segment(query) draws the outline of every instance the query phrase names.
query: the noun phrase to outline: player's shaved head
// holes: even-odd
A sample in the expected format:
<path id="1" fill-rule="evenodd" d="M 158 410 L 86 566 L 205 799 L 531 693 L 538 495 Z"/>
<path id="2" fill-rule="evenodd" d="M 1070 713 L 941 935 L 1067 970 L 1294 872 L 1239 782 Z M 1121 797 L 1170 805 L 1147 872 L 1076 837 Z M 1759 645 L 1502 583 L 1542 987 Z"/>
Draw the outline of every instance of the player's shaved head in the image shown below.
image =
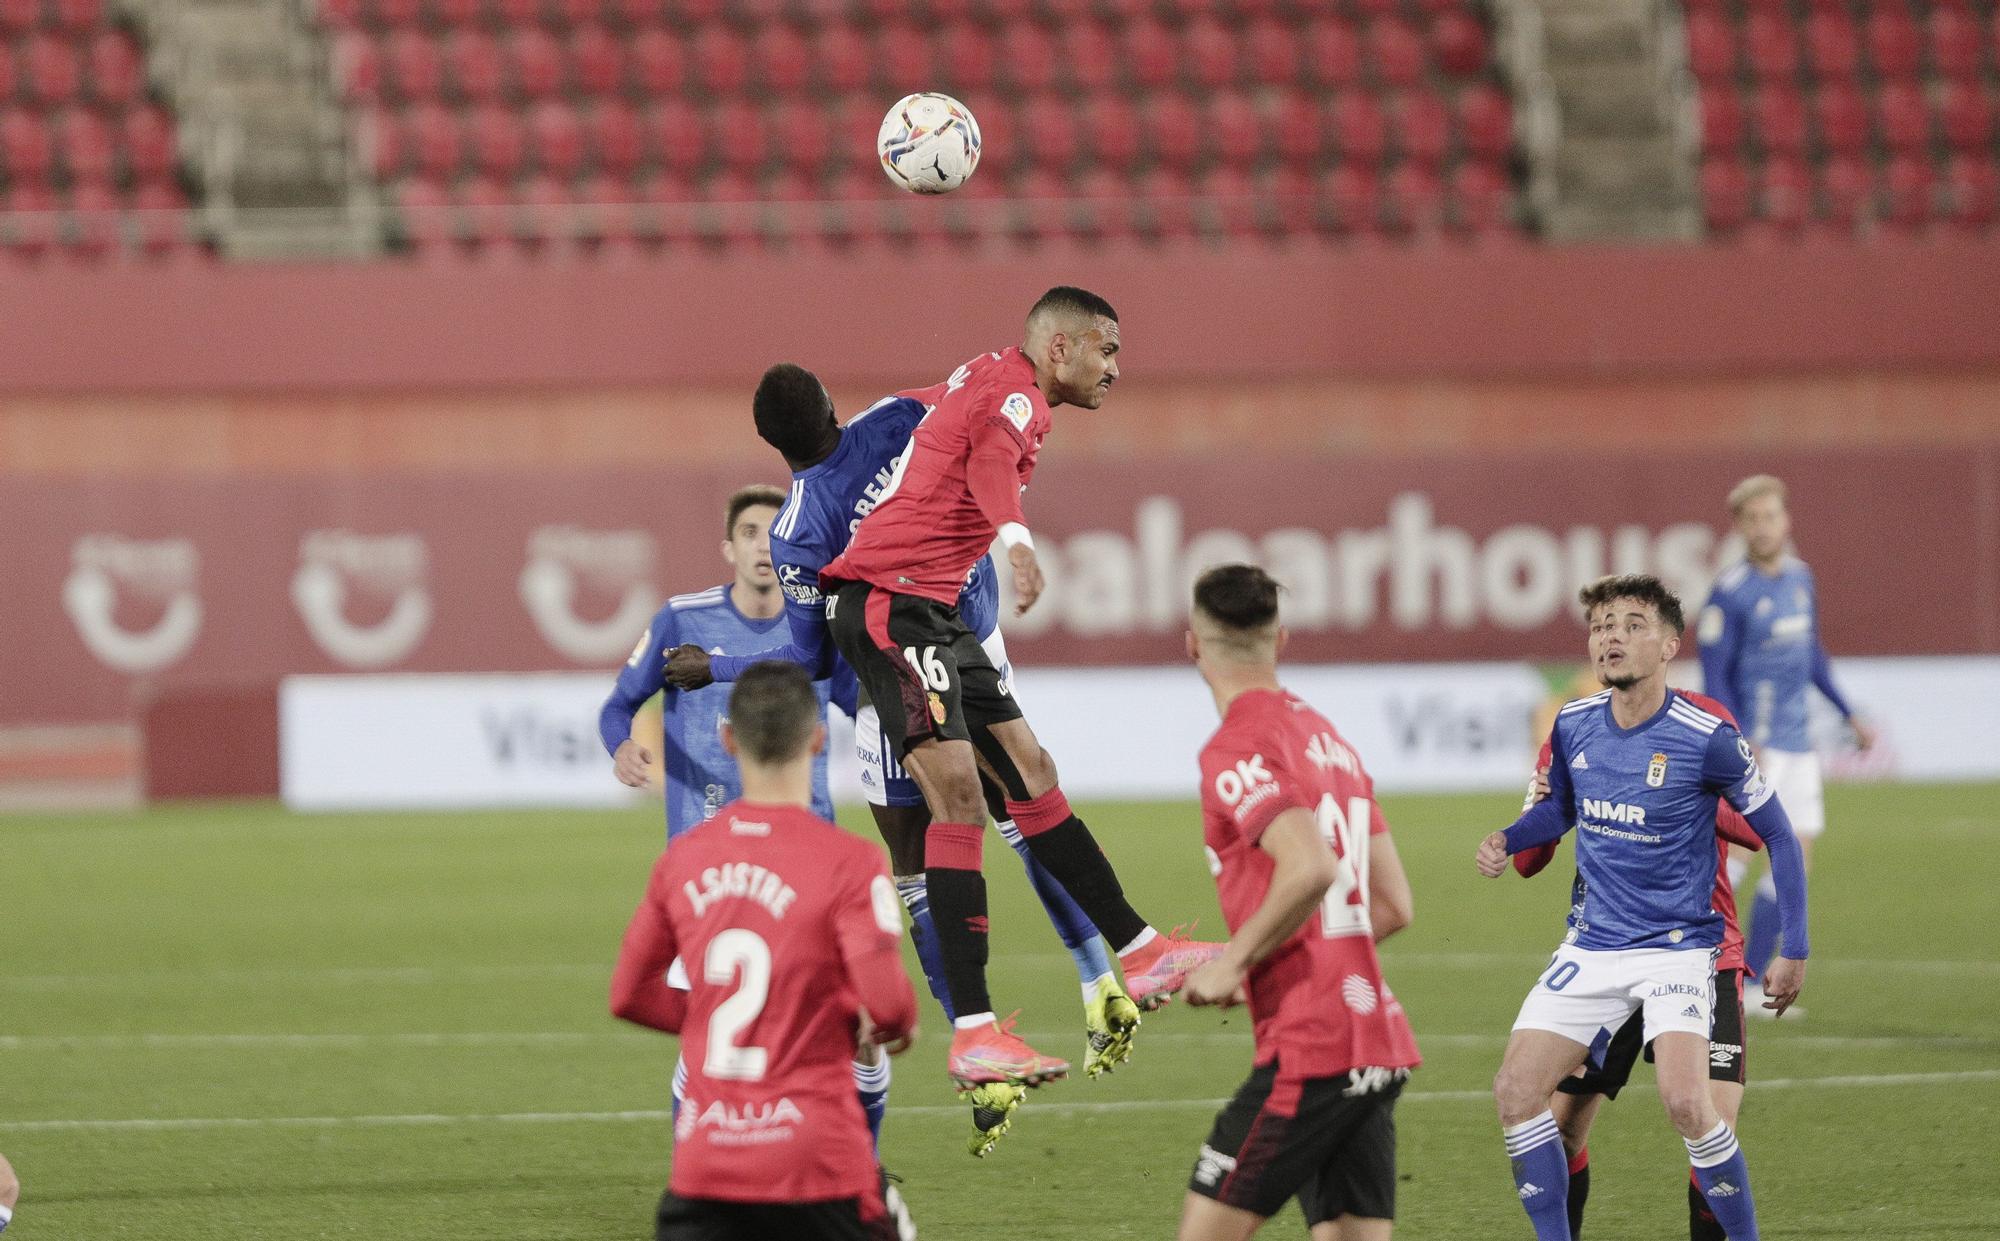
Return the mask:
<path id="1" fill-rule="evenodd" d="M 837 440 L 838 429 L 834 403 L 816 374 L 794 363 L 778 363 L 764 372 L 753 398 L 753 415 L 758 435 L 797 467 L 812 463 L 824 455 Z"/>
<path id="2" fill-rule="evenodd" d="M 730 696 L 728 721 L 740 759 L 769 766 L 783 765 L 803 757 L 811 746 L 820 715 L 820 705 L 809 674 L 798 664 L 780 661 L 764 661 L 751 665 L 736 681 Z"/>
<path id="3" fill-rule="evenodd" d="M 1195 583 L 1192 625 L 1204 649 L 1213 649 L 1241 662 L 1275 662 L 1280 630 L 1278 616 L 1280 585 L 1265 570 L 1250 564 L 1228 564 L 1209 569 Z"/>
<path id="4" fill-rule="evenodd" d="M 1118 320 L 1117 312 L 1107 300 L 1092 292 L 1073 286 L 1057 286 L 1044 293 L 1031 309 L 1028 316 L 1028 335 L 1032 340 L 1039 329 L 1045 333 L 1088 331 L 1099 317 L 1115 324 Z"/>
<path id="5" fill-rule="evenodd" d="M 1684 632 L 1684 616 L 1680 599 L 1657 578 L 1650 575 L 1631 574 L 1604 577 L 1583 588 L 1578 594 L 1587 618 L 1602 608 L 1624 600 L 1651 607 L 1660 621 L 1677 637 Z"/>
<path id="6" fill-rule="evenodd" d="M 1036 366 L 1036 382 L 1050 406 L 1073 405 L 1087 409 L 1099 408 L 1119 374 L 1116 356 L 1121 346 L 1117 312 L 1105 298 L 1075 286 L 1058 286 L 1047 291 L 1029 311 L 1022 351 Z"/>

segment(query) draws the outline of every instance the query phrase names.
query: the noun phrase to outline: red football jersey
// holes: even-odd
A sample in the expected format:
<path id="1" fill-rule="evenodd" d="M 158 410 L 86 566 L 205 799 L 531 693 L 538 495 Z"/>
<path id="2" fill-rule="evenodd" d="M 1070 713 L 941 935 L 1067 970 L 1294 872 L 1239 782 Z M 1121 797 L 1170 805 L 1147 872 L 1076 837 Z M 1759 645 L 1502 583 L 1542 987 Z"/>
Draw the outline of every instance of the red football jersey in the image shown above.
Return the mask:
<path id="1" fill-rule="evenodd" d="M 944 385 L 897 394 L 917 398 L 931 407 L 898 462 L 882 499 L 861 523 L 846 551 L 821 570 L 821 580 L 863 581 L 888 591 L 955 603 L 972 568 L 991 548 L 1000 524 L 1024 521 L 1019 495 L 1032 478 L 1042 441 L 1053 424 L 1049 406 L 1034 382 L 1034 365 L 1014 346 L 1000 352 L 984 354 L 961 366 Z"/>
<path id="2" fill-rule="evenodd" d="M 798 807 L 737 802 L 675 840 L 659 860 L 626 936 L 612 987 L 612 1010 L 625 1018 L 683 1033 L 681 1049 L 688 1076 L 678 1115 L 670 1186 L 680 1197 L 759 1202 L 818 1201 L 877 1195 L 876 1156 L 850 1071 L 862 1008 L 889 1038 L 914 1024 L 916 998 L 900 961 L 901 909 L 881 850 Z M 693 985 L 683 1000 L 665 985 L 664 973 L 679 956 Z"/>
<path id="3" fill-rule="evenodd" d="M 1762 851 L 1763 843 L 1741 814 L 1725 801 L 1717 801 L 1718 866 L 1711 898 L 1712 908 L 1724 917 L 1725 931 L 1716 968 L 1722 970 L 1746 968 L 1744 940 L 1739 927 L 1735 897 L 1728 875 L 1728 845 L 1732 843 L 1753 851 Z M 1531 877 L 1545 867 L 1555 856 L 1558 841 L 1516 853 L 1512 862 L 1519 873 Z M 1713 698 L 1683 690 L 1676 690 L 1695 704 L 1736 726 L 1736 721 L 1729 709 Z M 1552 759 L 1552 745 L 1546 738 L 1535 762 L 1538 771 L 1546 767 Z"/>
<path id="4" fill-rule="evenodd" d="M 1415 1067 L 1421 1059 L 1403 1009 L 1382 978 L 1368 908 L 1370 838 L 1389 830 L 1374 799 L 1372 780 L 1335 728 L 1305 702 L 1285 691 L 1254 690 L 1238 695 L 1201 754 L 1204 836 L 1225 919 L 1233 932 L 1255 913 L 1267 895 L 1275 862 L 1257 845 L 1264 831 L 1281 812 L 1298 807 L 1312 814 L 1338 862 L 1337 877 L 1319 912 L 1250 973 L 1247 986 L 1259 1067 L 1275 1060 L 1289 1077 L 1326 1077 L 1363 1067 Z"/>

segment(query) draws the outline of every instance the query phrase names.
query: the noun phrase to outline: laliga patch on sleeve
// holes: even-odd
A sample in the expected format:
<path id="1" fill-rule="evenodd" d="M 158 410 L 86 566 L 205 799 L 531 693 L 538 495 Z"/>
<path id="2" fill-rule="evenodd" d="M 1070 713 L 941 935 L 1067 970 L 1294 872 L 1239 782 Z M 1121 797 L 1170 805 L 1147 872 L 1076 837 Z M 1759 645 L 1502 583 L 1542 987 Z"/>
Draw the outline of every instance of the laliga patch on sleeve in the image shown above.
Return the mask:
<path id="1" fill-rule="evenodd" d="M 1020 430 L 1024 432 L 1027 425 L 1033 415 L 1033 403 L 1025 393 L 1015 392 L 1006 397 L 1001 408 L 1002 413 Z"/>
<path id="2" fill-rule="evenodd" d="M 648 627 L 635 646 L 627 662 L 628 667 L 638 667 L 641 661 L 645 658 L 652 643 L 652 630 Z"/>

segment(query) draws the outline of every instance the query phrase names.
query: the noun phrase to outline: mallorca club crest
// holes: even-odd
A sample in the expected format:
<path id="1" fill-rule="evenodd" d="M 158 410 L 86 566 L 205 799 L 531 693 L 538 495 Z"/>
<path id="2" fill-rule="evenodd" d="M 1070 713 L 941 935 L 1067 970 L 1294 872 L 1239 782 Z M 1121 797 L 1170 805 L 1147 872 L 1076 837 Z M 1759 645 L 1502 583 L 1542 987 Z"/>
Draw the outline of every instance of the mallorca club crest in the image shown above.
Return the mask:
<path id="1" fill-rule="evenodd" d="M 939 694 L 935 692 L 929 692 L 927 696 L 930 712 L 935 723 L 940 726 L 944 724 L 947 716 L 947 712 Z"/>
<path id="2" fill-rule="evenodd" d="M 1649 787 L 1658 788 L 1663 786 L 1667 774 L 1668 759 L 1665 754 L 1656 752 L 1651 758 L 1647 770 L 1646 783 Z"/>

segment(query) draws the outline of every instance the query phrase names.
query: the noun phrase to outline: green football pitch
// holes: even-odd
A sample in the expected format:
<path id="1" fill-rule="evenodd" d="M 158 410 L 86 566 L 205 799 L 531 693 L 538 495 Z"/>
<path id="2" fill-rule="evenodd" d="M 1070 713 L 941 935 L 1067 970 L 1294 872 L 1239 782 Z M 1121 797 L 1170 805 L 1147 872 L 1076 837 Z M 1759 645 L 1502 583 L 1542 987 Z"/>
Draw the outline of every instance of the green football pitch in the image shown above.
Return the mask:
<path id="1" fill-rule="evenodd" d="M 615 1023 L 604 1011 L 609 965 L 662 833 L 658 812 L 295 816 L 269 805 L 182 806 L 129 815 L 0 820 L 0 1143 L 27 1187 L 9 1239 L 644 1238 L 668 1167 L 671 1040 Z M 1813 882 L 1814 952 L 1800 1022 L 1757 1023 L 1750 1034 L 1751 1085 L 1741 1129 L 1768 1238 L 2000 1238 L 2000 906 L 2000 787 L 1834 788 Z M 882 1155 L 900 1175 L 923 1236 L 972 1240 L 1171 1237 L 1192 1155 L 1251 1056 L 1246 1018 L 1173 1006 L 1146 1019 L 1133 1062 L 1105 1080 L 1063 1082 L 1038 1091 L 995 1156 L 976 1162 L 962 1151 L 969 1118 L 945 1085 L 942 1019 L 926 997 L 924 1038 L 898 1064 Z M 1417 923 L 1385 948 L 1386 968 L 1427 1057 L 1400 1104 L 1400 1236 L 1441 1240 L 1527 1237 L 1486 1091 L 1517 1004 L 1560 932 L 1568 864 L 1535 881 L 1478 879 L 1470 860 L 1478 836 L 1512 817 L 1514 797 L 1386 798 L 1416 895 Z M 1594 1136 L 1594 1237 L 1684 1237 L 1686 1161 L 1641 1069 Z M 990 846 L 995 997 L 1032 1038 L 1081 1059 L 1080 1005 L 1072 969 L 1003 845 Z M 1159 922 L 1220 923 L 1192 805 L 1103 804 L 1084 808 L 1141 910 Z M 1264 1235 L 1302 1235 L 1294 1212 Z"/>

